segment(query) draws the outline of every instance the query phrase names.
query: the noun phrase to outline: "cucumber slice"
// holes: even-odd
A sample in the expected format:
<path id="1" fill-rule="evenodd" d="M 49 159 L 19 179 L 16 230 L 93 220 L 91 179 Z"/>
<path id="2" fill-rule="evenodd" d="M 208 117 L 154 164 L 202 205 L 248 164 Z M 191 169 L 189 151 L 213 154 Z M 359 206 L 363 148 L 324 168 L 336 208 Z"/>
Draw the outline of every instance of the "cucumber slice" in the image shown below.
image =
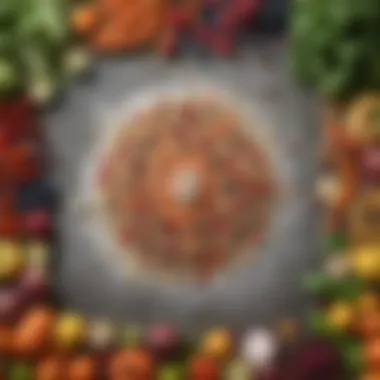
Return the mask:
<path id="1" fill-rule="evenodd" d="M 23 50 L 22 54 L 23 60 L 25 66 L 27 82 L 27 87 L 31 97 L 38 104 L 44 104 L 50 101 L 56 93 L 57 81 L 53 73 L 53 71 L 45 57 L 43 50 L 36 46 L 26 46 Z"/>
<path id="2" fill-rule="evenodd" d="M 15 66 L 8 60 L 2 59 L 0 57 L 0 93 L 4 94 L 12 91 L 17 88 L 20 84 L 20 76 Z"/>

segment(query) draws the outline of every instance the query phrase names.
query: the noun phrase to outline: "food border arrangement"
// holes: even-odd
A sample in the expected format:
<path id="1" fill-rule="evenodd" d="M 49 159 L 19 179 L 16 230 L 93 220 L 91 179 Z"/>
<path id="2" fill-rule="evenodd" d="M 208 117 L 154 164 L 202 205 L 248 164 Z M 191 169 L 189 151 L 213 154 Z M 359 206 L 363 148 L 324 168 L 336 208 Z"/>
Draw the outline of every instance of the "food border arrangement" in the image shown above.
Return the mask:
<path id="1" fill-rule="evenodd" d="M 380 380 L 380 304 L 378 287 L 380 278 L 380 191 L 380 52 L 377 45 L 380 37 L 380 11 L 377 0 L 296 1 L 292 6 L 290 34 L 291 57 L 296 77 L 315 90 L 323 101 L 322 120 L 324 141 L 321 152 L 321 176 L 317 184 L 317 195 L 324 210 L 324 265 L 319 271 L 306 277 L 304 287 L 316 301 L 308 322 L 307 335 L 298 328 L 301 322 L 279 318 L 277 326 L 253 326 L 246 331 L 234 331 L 226 326 L 218 326 L 200 336 L 187 336 L 173 326 L 162 324 L 143 328 L 133 324 L 116 325 L 108 320 L 91 320 L 74 312 L 62 310 L 57 306 L 52 287 L 51 264 L 55 255 L 55 193 L 47 179 L 48 161 L 40 112 L 75 74 L 83 72 L 96 54 L 118 55 L 151 48 L 167 58 L 186 52 L 190 43 L 201 55 L 206 52 L 225 57 L 235 54 L 236 41 L 260 9 L 261 1 L 185 1 L 180 5 L 161 0 L 142 2 L 103 0 L 73 4 L 67 0 L 35 0 L 25 1 L 3 0 L 0 5 L 0 182 L 0 380 L 95 380 L 99 379 L 120 380 L 312 380 Z"/>

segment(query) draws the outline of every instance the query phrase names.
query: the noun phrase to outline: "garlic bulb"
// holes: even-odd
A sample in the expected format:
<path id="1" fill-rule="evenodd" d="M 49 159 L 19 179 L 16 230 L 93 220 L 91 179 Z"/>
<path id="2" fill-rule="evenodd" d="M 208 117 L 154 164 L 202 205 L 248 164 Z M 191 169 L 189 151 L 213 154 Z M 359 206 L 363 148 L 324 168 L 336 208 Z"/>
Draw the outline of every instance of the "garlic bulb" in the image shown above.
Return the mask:
<path id="1" fill-rule="evenodd" d="M 265 329 L 256 329 L 248 332 L 243 340 L 242 349 L 242 357 L 255 368 L 258 369 L 262 368 L 270 364 L 274 358 L 277 351 L 277 343 L 275 338 L 273 334 L 269 331 Z"/>
<path id="2" fill-rule="evenodd" d="M 350 262 L 347 257 L 348 256 L 342 255 L 336 255 L 330 258 L 329 258 L 324 267 L 325 273 L 335 279 L 342 279 L 346 277 L 350 274 L 351 270 L 351 267 Z"/>
<path id="3" fill-rule="evenodd" d="M 337 203 L 341 195 L 342 189 L 341 183 L 337 176 L 331 174 L 327 174 L 329 175 L 324 175 L 318 180 L 317 185 L 317 195 L 320 200 L 325 204 L 331 206 Z"/>
<path id="4" fill-rule="evenodd" d="M 55 87 L 52 82 L 50 82 L 46 80 L 47 81 L 40 81 L 32 83 L 29 88 L 30 97 L 36 104 L 40 105 L 44 105 L 51 101 L 55 93 L 56 88 Z"/>
<path id="5" fill-rule="evenodd" d="M 111 345 L 115 337 L 115 332 L 111 323 L 107 321 L 100 320 L 96 320 L 91 323 L 89 327 L 88 335 L 88 339 L 90 347 L 94 349 L 105 349 Z"/>

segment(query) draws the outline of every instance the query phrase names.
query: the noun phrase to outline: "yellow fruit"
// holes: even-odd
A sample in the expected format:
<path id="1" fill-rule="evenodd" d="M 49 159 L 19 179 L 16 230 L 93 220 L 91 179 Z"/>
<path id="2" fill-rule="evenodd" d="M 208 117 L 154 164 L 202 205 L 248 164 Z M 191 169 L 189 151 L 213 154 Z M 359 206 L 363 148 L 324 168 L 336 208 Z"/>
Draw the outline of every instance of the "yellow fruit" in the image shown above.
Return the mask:
<path id="1" fill-rule="evenodd" d="M 353 271 L 359 278 L 366 280 L 380 280 L 380 247 L 376 245 L 371 246 L 364 246 L 356 249 L 351 258 L 352 265 Z"/>
<path id="2" fill-rule="evenodd" d="M 0 244 L 0 281 L 6 281 L 14 278 L 18 276 L 22 270 L 24 265 L 23 254 L 22 248 L 20 244 L 15 242 L 6 241 L 2 241 Z"/>
<path id="3" fill-rule="evenodd" d="M 230 355 L 232 351 L 233 347 L 233 341 L 231 335 L 227 330 L 223 329 L 216 329 L 209 332 L 205 335 L 203 340 L 201 344 L 201 352 L 206 355 L 214 359 L 219 360 L 226 360 Z"/>
<path id="4" fill-rule="evenodd" d="M 62 348 L 66 349 L 70 349 L 78 346 L 82 344 L 86 338 L 87 332 L 87 326 L 85 320 L 81 317 L 77 315 L 73 314 L 68 314 L 59 316 L 55 327 L 55 343 Z"/>
<path id="5" fill-rule="evenodd" d="M 380 129 L 379 127 L 378 112 L 380 105 L 380 95 L 377 93 L 367 93 L 356 98 L 349 107 L 347 111 L 345 123 L 347 132 L 350 138 L 360 146 L 375 141 L 379 136 Z"/>
<path id="6" fill-rule="evenodd" d="M 337 303 L 333 304 L 327 312 L 327 319 L 330 324 L 334 327 L 340 330 L 347 330 L 351 325 L 354 320 L 354 313 L 355 311 L 353 306 L 349 304 L 345 303 Z"/>
<path id="7" fill-rule="evenodd" d="M 49 256 L 50 252 L 49 247 L 46 243 L 35 241 L 27 244 L 25 248 L 26 254 L 26 259 L 29 266 L 35 268 L 39 269 L 43 269 L 47 267 L 49 262 Z"/>
<path id="8" fill-rule="evenodd" d="M 225 373 L 225 380 L 248 380 L 252 379 L 253 372 L 250 364 L 240 359 L 236 359 L 227 365 Z"/>

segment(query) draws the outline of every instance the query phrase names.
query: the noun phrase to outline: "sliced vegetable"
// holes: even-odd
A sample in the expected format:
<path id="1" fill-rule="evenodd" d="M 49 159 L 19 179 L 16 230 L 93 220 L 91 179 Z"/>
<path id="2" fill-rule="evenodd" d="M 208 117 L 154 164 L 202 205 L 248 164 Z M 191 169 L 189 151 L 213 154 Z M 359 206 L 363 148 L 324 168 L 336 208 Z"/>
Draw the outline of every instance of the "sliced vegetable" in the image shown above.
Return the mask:
<path id="1" fill-rule="evenodd" d="M 24 49 L 23 54 L 23 58 L 27 75 L 27 86 L 29 94 L 34 101 L 39 104 L 43 104 L 51 100 L 54 95 L 56 88 L 56 81 L 53 77 L 51 67 L 49 67 L 49 63 L 44 59 L 42 52 L 35 47 L 31 46 Z"/>
<path id="2" fill-rule="evenodd" d="M 87 70 L 91 64 L 91 56 L 89 52 L 85 49 L 81 47 L 75 47 L 68 51 L 65 55 L 64 60 L 64 64 L 65 70 L 68 75 L 73 75 L 80 74 Z"/>
<path id="3" fill-rule="evenodd" d="M 34 5 L 35 13 L 36 17 L 40 20 L 41 24 L 46 32 L 56 41 L 60 42 L 64 41 L 68 38 L 69 34 L 69 26 L 68 17 L 69 13 L 67 7 L 68 2 L 64 0 L 34 0 Z"/>
<path id="4" fill-rule="evenodd" d="M 364 2 L 353 2 L 349 0 L 335 0 L 303 1 L 294 2 L 291 22 L 292 54 L 293 67 L 296 75 L 301 81 L 315 88 L 321 95 L 335 99 L 343 99 L 362 91 L 375 91 L 380 89 L 380 74 L 373 62 L 379 62 L 378 42 L 380 34 L 380 10 L 376 0 L 368 0 Z"/>
<path id="5" fill-rule="evenodd" d="M 59 85 L 63 85 L 67 78 L 67 71 L 74 73 L 84 70 L 87 66 L 85 54 L 73 53 L 69 50 L 73 42 L 70 27 L 69 9 L 71 2 L 64 0 L 0 0 L 0 96 L 18 90 L 25 81 L 29 93 L 37 103 L 44 103 L 50 99 L 57 90 Z"/>
<path id="6" fill-rule="evenodd" d="M 19 76 L 16 69 L 15 68 L 11 63 L 10 61 L 4 59 L 0 59 L 0 94 L 5 94 L 11 91 L 19 85 Z"/>

